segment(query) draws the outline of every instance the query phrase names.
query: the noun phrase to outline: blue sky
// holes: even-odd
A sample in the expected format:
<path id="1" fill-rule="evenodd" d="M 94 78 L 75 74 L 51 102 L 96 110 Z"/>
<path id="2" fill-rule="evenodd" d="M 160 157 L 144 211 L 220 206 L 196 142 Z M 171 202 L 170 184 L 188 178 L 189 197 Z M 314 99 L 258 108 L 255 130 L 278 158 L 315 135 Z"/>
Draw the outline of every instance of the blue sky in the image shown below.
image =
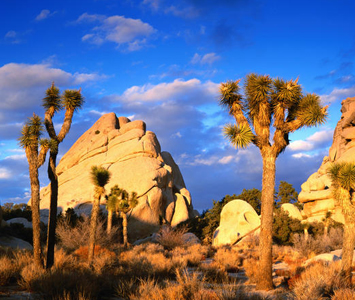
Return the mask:
<path id="1" fill-rule="evenodd" d="M 81 134 L 86 130 L 104 113 L 113 111 L 118 115 L 144 120 L 148 129 L 156 133 L 163 150 L 170 151 L 182 171 L 187 187 L 192 195 L 194 207 L 201 211 L 212 206 L 212 199 L 219 200 L 226 194 L 240 193 L 243 188 L 261 188 L 261 158 L 257 148 L 251 147 L 245 150 L 235 150 L 222 136 L 222 126 L 232 120 L 218 104 L 218 87 L 221 82 L 239 79 L 252 72 L 290 79 L 298 77 L 305 91 L 318 93 L 325 104 L 330 104 L 328 122 L 323 126 L 299 131 L 291 135 L 291 145 L 278 157 L 276 181 L 285 180 L 293 184 L 296 189 L 319 167 L 331 144 L 333 131 L 340 116 L 340 102 L 347 97 L 355 95 L 354 59 L 355 53 L 355 21 L 353 17 L 355 6 L 353 1 L 317 0 L 313 1 L 209 0 L 121 0 L 53 1 L 1 0 L 0 8 L 0 202 L 27 202 L 29 198 L 29 181 L 25 153 L 18 147 L 17 140 L 24 121 L 35 112 L 43 117 L 41 99 L 53 80 L 61 90 L 81 87 L 86 101 L 84 108 L 75 115 L 72 129 L 60 148 L 60 155 L 64 154 Z M 45 165 L 40 174 L 42 186 L 48 184 Z M 59 115 L 56 120 L 59 125 L 63 117 Z"/>

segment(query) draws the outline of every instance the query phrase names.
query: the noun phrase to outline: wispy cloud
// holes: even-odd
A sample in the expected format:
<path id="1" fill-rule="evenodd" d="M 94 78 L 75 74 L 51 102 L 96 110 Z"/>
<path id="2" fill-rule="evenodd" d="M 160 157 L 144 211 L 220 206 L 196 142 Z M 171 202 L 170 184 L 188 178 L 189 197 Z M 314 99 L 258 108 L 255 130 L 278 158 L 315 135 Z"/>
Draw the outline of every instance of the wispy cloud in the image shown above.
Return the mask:
<path id="1" fill-rule="evenodd" d="M 92 15 L 85 13 L 78 18 L 77 23 L 85 22 L 98 23 L 99 25 L 92 28 L 91 32 L 86 34 L 82 37 L 82 41 L 88 42 L 93 44 L 100 45 L 106 42 L 114 42 L 118 47 L 125 46 L 125 50 L 131 51 L 135 51 L 140 49 L 147 44 L 147 38 L 157 31 L 152 26 L 147 23 L 145 23 L 139 19 L 126 18 L 118 15 L 107 17 L 103 15 Z"/>
<path id="2" fill-rule="evenodd" d="M 328 104 L 341 100 L 345 99 L 345 98 L 354 96 L 355 92 L 355 86 L 351 86 L 353 87 L 346 88 L 340 89 L 342 88 L 334 88 L 330 94 L 325 95 L 321 95 L 321 99 L 322 103 L 327 104 Z"/>
<path id="3" fill-rule="evenodd" d="M 46 9 L 44 9 L 36 16 L 35 20 L 37 21 L 41 21 L 48 18 L 54 14 L 56 13 L 51 13 L 50 10 Z"/>
<path id="4" fill-rule="evenodd" d="M 201 55 L 197 53 L 195 53 L 195 54 L 191 60 L 191 63 L 194 64 L 199 64 L 203 65 L 207 64 L 210 65 L 219 60 L 222 58 L 214 53 L 208 53 L 204 55 Z"/>

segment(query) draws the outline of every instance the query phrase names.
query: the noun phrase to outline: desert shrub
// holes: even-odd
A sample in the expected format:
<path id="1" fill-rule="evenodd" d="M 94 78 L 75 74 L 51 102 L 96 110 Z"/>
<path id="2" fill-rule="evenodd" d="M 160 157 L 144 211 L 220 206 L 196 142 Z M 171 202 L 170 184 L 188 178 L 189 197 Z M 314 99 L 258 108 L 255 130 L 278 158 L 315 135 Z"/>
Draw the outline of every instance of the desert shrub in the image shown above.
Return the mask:
<path id="1" fill-rule="evenodd" d="M 20 217 L 25 218 L 29 221 L 31 221 L 32 220 L 31 207 L 24 203 L 20 204 L 9 203 L 5 203 L 5 204 L 1 206 L 2 212 L 2 216 L 4 220 L 8 220 L 14 218 L 18 218 Z"/>
<path id="2" fill-rule="evenodd" d="M 238 269 L 242 264 L 242 258 L 241 258 L 237 249 L 232 247 L 225 246 L 218 249 L 217 250 L 214 256 L 214 261 L 219 265 L 223 267 L 229 272 L 234 272 L 238 270 Z"/>
<path id="3" fill-rule="evenodd" d="M 258 280 L 259 267 L 259 263 L 257 259 L 253 258 L 248 258 L 243 261 L 243 265 L 245 272 L 246 276 L 249 278 L 249 282 L 252 283 L 256 283 Z"/>
<path id="4" fill-rule="evenodd" d="M 304 234 L 295 234 L 292 239 L 293 245 L 296 250 L 304 257 L 308 257 L 311 255 L 315 255 L 330 252 L 330 251 L 342 248 L 342 232 L 343 232 L 341 228 L 331 228 L 329 232 L 328 236 L 318 235 L 314 236 L 308 236 L 308 239 L 306 240 Z"/>
<path id="5" fill-rule="evenodd" d="M 0 286 L 8 285 L 12 280 L 13 282 L 13 278 L 16 277 L 16 273 L 17 273 L 13 266 L 12 261 L 9 257 L 5 256 L 0 258 Z"/>
<path id="6" fill-rule="evenodd" d="M 282 209 L 276 209 L 274 213 L 273 226 L 273 238 L 274 242 L 278 244 L 287 245 L 291 244 L 291 240 L 294 233 L 303 233 L 303 227 L 300 221 L 296 219 L 290 217 L 288 213 Z"/>
<path id="7" fill-rule="evenodd" d="M 305 271 L 301 273 L 299 279 L 294 282 L 294 287 L 293 291 L 294 295 L 297 300 L 322 299 L 327 299 L 331 298 L 334 294 L 335 290 L 342 288 L 348 288 L 347 283 L 340 275 L 340 267 L 341 267 L 339 262 L 329 264 L 321 262 L 317 262 L 306 268 Z"/>
<path id="8" fill-rule="evenodd" d="M 72 228 L 74 228 L 77 224 L 79 221 L 83 221 L 84 220 L 83 216 L 79 216 L 75 211 L 73 208 L 67 208 L 67 209 L 64 214 L 61 211 L 60 213 L 57 217 L 57 222 L 59 223 L 63 222 L 65 223 Z"/>
<path id="9" fill-rule="evenodd" d="M 173 261 L 182 266 L 191 266 L 189 267 L 197 266 L 208 257 L 210 253 L 210 248 L 207 246 L 205 246 L 198 244 L 194 245 L 192 245 L 188 247 L 177 247 L 173 249 L 169 254 L 168 252 L 168 256 L 172 258 Z"/>
<path id="10" fill-rule="evenodd" d="M 340 288 L 342 289 L 334 290 L 334 296 L 330 299 L 335 300 L 355 300 L 355 290 L 350 288 Z"/>
<path id="11" fill-rule="evenodd" d="M 228 274 L 224 266 L 220 265 L 216 263 L 213 263 L 209 264 L 203 264 L 197 269 L 202 272 L 205 281 L 211 283 L 219 283 L 217 284 L 224 283 L 229 283 L 229 279 Z"/>
<path id="12" fill-rule="evenodd" d="M 26 241 L 32 244 L 32 229 L 30 228 L 25 228 L 23 224 L 16 223 L 9 224 L 9 226 L 1 227 L 0 228 L 0 236 L 10 236 L 18 238 Z"/>
<path id="13" fill-rule="evenodd" d="M 158 243 L 163 246 L 165 250 L 171 250 L 175 248 L 175 247 L 184 246 L 185 242 L 184 244 L 183 236 L 187 231 L 187 227 L 175 228 L 175 229 L 167 225 L 162 227 L 157 238 Z"/>
<path id="14" fill-rule="evenodd" d="M 90 228 L 90 217 L 83 217 L 83 220 L 79 220 L 74 228 L 71 227 L 70 223 L 64 220 L 58 223 L 56 230 L 57 235 L 59 239 L 59 243 L 65 250 L 72 251 L 77 249 L 83 245 L 88 244 Z M 113 227 L 110 234 L 107 234 L 105 226 L 103 220 L 99 220 L 97 225 L 96 234 L 96 244 L 105 248 L 109 248 L 113 244 L 116 239 L 118 232 L 117 228 Z"/>

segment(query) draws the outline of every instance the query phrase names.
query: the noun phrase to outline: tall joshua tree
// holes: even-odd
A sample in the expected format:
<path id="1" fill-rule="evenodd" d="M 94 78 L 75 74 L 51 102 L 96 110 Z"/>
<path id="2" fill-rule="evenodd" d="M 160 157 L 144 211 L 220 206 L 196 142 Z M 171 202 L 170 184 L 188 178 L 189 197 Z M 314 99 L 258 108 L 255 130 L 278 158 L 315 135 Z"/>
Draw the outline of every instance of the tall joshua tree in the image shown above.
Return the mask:
<path id="1" fill-rule="evenodd" d="M 333 192 L 334 197 L 340 206 L 341 206 L 344 217 L 344 235 L 343 240 L 342 263 L 342 275 L 349 281 L 350 285 L 352 281 L 352 264 L 355 241 L 355 162 L 350 163 L 348 162 L 343 162 L 339 163 L 335 163 L 329 168 L 328 173 L 331 179 Z"/>
<path id="2" fill-rule="evenodd" d="M 115 186 L 111 188 L 111 192 L 108 197 L 107 204 L 109 215 L 111 210 L 111 216 L 113 211 L 119 212 L 123 220 L 122 224 L 123 228 L 123 233 L 124 247 L 127 247 L 128 243 L 128 229 L 127 231 L 128 223 L 127 216 L 128 212 L 134 208 L 138 204 L 137 195 L 136 191 L 130 194 L 125 190 L 119 188 L 117 184 Z M 108 221 L 108 229 L 110 227 L 109 222 L 112 222 L 112 219 Z"/>
<path id="3" fill-rule="evenodd" d="M 80 90 L 65 90 L 61 96 L 58 89 L 53 82 L 51 87 L 47 89 L 45 98 L 43 98 L 43 107 L 46 109 L 45 114 L 45 119 L 44 124 L 51 140 L 51 144 L 50 151 L 48 169 L 48 176 L 50 180 L 50 207 L 48 223 L 47 244 L 47 248 L 46 269 L 51 268 L 54 262 L 54 255 L 55 235 L 57 211 L 58 195 L 58 178 L 56 172 L 56 161 L 58 153 L 58 145 L 62 142 L 69 131 L 72 123 L 72 119 L 75 111 L 82 107 L 84 101 Z M 57 134 L 52 120 L 55 113 L 62 109 L 65 109 L 64 121 L 58 134 Z"/>
<path id="4" fill-rule="evenodd" d="M 96 233 L 97 223 L 100 207 L 100 203 L 101 197 L 105 196 L 105 185 L 109 182 L 111 175 L 109 171 L 102 167 L 96 166 L 92 166 L 91 173 L 91 179 L 95 189 L 94 192 L 94 198 L 91 215 L 90 224 L 90 232 L 88 252 L 88 260 L 90 264 L 93 260 L 94 254 L 94 250 L 96 238 Z"/>
<path id="5" fill-rule="evenodd" d="M 48 140 L 40 139 L 43 129 L 41 118 L 33 113 L 33 117 L 30 118 L 23 127 L 19 139 L 20 146 L 24 147 L 29 166 L 29 171 L 31 190 L 31 204 L 32 216 L 33 238 L 33 244 L 34 262 L 39 267 L 43 267 L 40 239 L 40 185 L 38 177 L 38 170 L 40 166 L 42 166 L 45 161 L 46 156 L 49 146 Z M 38 150 L 40 144 L 40 151 Z"/>
<path id="6" fill-rule="evenodd" d="M 273 79 L 266 75 L 258 75 L 253 73 L 246 76 L 244 87 L 245 97 L 240 92 L 239 81 L 229 81 L 220 85 L 220 103 L 229 109 L 229 114 L 235 118 L 236 124 L 229 124 L 224 127 L 224 134 L 236 148 L 244 148 L 253 143 L 259 148 L 263 160 L 261 210 L 260 254 L 259 279 L 257 285 L 258 289 L 268 290 L 273 288 L 272 275 L 272 231 L 276 160 L 278 156 L 286 147 L 289 143 L 289 134 L 302 127 L 315 126 L 324 122 L 327 114 L 327 107 L 321 107 L 319 95 L 311 94 L 302 95 L 302 87 L 298 83 L 298 79 L 286 81 L 278 78 Z"/>

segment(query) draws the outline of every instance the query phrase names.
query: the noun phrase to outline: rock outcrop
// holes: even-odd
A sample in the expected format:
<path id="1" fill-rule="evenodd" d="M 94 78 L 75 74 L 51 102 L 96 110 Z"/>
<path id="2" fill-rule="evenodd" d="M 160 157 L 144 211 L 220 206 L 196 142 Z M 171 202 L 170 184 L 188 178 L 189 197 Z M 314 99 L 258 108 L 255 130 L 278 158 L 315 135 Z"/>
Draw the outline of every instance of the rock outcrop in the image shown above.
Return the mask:
<path id="1" fill-rule="evenodd" d="M 212 244 L 214 246 L 233 245 L 248 234 L 257 229 L 260 225 L 260 219 L 253 207 L 245 201 L 241 200 L 232 200 L 226 204 L 223 208 L 221 212 L 220 219 L 220 226 L 216 230 L 213 235 L 213 239 Z"/>
<path id="2" fill-rule="evenodd" d="M 181 172 L 169 152 L 162 152 L 156 135 L 150 131 L 146 131 L 146 126 L 144 122 L 139 120 L 131 122 L 127 117 L 118 117 L 113 113 L 103 115 L 89 130 L 83 134 L 63 157 L 58 165 L 57 170 L 59 184 L 58 199 L 58 209 L 64 211 L 70 207 L 80 211 L 90 211 L 94 192 L 93 186 L 90 179 L 90 173 L 92 165 L 100 165 L 108 169 L 112 175 L 109 183 L 105 188 L 108 193 L 111 187 L 116 184 L 130 192 L 135 191 L 138 195 L 138 204 L 129 214 L 128 232 L 130 240 L 146 237 L 157 230 L 161 221 L 166 221 L 173 226 L 194 216 L 190 193 L 186 188 Z M 41 208 L 42 212 L 49 208 L 49 200 L 50 186 L 41 189 Z"/>
<path id="3" fill-rule="evenodd" d="M 305 183 L 301 185 L 302 190 L 298 199 L 304 206 L 303 212 L 308 221 L 321 220 L 324 218 L 327 211 L 331 211 L 333 219 L 339 222 L 343 222 L 343 216 L 341 212 L 341 208 L 337 206 L 331 191 L 331 181 L 327 173 L 328 169 L 332 162 L 351 161 L 355 161 L 355 97 L 342 100 L 342 106 L 341 110 L 342 114 L 340 121 L 338 122 L 334 132 L 333 141 L 332 145 L 329 151 L 329 156 L 324 157 L 322 164 L 317 172 L 311 175 Z"/>

